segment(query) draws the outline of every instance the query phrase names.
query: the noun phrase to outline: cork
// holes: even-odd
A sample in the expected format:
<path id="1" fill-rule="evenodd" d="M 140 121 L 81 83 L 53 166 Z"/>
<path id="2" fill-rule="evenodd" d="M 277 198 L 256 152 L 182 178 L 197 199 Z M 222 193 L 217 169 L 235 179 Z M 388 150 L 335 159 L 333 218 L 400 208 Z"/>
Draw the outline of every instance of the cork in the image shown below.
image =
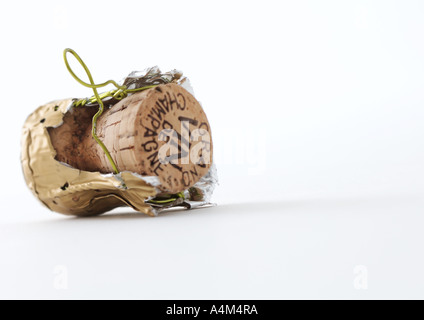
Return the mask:
<path id="1" fill-rule="evenodd" d="M 159 189 L 164 192 L 175 193 L 186 190 L 195 184 L 203 176 L 207 173 L 211 165 L 213 148 L 209 122 L 200 104 L 189 92 L 179 85 L 172 83 L 159 85 L 150 89 L 132 95 L 122 100 L 104 111 L 97 121 L 97 134 L 105 145 L 121 173 L 127 171 L 144 176 L 157 176 L 160 181 Z M 56 152 L 56 160 L 65 163 L 74 168 L 85 171 L 98 172 L 105 174 L 113 172 L 112 166 L 105 153 L 92 136 L 92 117 L 98 111 L 98 106 L 73 107 L 63 116 L 63 122 L 60 126 L 47 128 L 51 143 Z"/>

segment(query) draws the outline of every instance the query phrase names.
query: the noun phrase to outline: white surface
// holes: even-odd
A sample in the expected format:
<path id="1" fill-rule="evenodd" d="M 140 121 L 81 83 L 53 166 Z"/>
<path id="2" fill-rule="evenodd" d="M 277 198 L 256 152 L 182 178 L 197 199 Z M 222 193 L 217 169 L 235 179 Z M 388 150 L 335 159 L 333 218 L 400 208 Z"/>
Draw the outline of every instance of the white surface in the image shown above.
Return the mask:
<path id="1" fill-rule="evenodd" d="M 275 1 L 155 2 L 127 1 L 120 4 L 109 1 L 22 1 L 6 3 L 0 13 L 3 44 L 1 54 L 3 118 L 0 128 L 3 139 L 0 232 L 0 298 L 409 298 L 424 298 L 423 260 L 424 164 L 423 133 L 424 73 L 423 60 L 424 4 L 420 1 Z M 220 182 L 214 198 L 217 207 L 188 212 L 176 212 L 149 219 L 124 208 L 100 218 L 78 219 L 63 217 L 45 210 L 28 191 L 22 177 L 19 160 L 20 131 L 25 117 L 39 105 L 57 98 L 92 95 L 89 90 L 78 85 L 65 70 L 61 54 L 65 46 L 75 49 L 90 67 L 97 82 L 123 78 L 129 71 L 159 64 L 163 69 L 178 68 L 190 77 L 197 97 L 202 102 L 212 125 Z M 368 290 L 356 290 L 358 265 L 368 271 Z M 57 286 L 58 266 L 67 268 L 68 290 L 61 290 Z"/>

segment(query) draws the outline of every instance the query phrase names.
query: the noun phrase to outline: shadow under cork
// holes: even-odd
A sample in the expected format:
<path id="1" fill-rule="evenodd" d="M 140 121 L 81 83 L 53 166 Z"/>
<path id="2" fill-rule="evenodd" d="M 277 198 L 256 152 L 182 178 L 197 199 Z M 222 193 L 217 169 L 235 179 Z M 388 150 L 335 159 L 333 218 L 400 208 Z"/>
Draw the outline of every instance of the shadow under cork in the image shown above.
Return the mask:
<path id="1" fill-rule="evenodd" d="M 381 195 L 383 196 L 367 197 L 329 198 L 292 199 L 269 201 L 256 201 L 219 204 L 215 206 L 192 209 L 188 210 L 184 208 L 161 212 L 158 216 L 152 217 L 132 210 L 127 208 L 120 208 L 105 214 L 99 216 L 89 217 L 68 217 L 55 214 L 50 219 L 24 222 L 18 223 L 20 229 L 23 225 L 32 227 L 52 225 L 72 228 L 76 226 L 90 229 L 95 224 L 108 225 L 133 223 L 137 221 L 144 221 L 141 223 L 147 225 L 159 223 L 164 220 L 170 222 L 169 218 L 178 221 L 192 219 L 202 218 L 202 223 L 212 222 L 216 219 L 220 221 L 233 218 L 242 219 L 246 216 L 247 218 L 253 214 L 266 218 L 276 219 L 276 215 L 305 215 L 329 212 L 336 215 L 343 215 L 347 212 L 355 212 L 355 214 L 368 213 L 370 209 L 379 212 L 396 208 L 403 211 L 406 203 L 410 206 L 419 207 L 424 203 L 421 195 L 407 196 L 393 196 Z"/>
<path id="2" fill-rule="evenodd" d="M 77 218 L 80 219 L 133 219 L 141 218 L 162 219 L 174 217 L 183 218 L 190 216 L 206 215 L 215 216 L 239 214 L 240 218 L 244 215 L 255 214 L 265 215 L 274 213 L 283 214 L 288 214 L 292 213 L 301 214 L 307 212 L 314 212 L 339 209 L 341 215 L 346 209 L 377 208 L 397 205 L 406 201 L 410 203 L 417 202 L 422 203 L 422 198 L 416 196 L 404 197 L 399 195 L 397 196 L 381 195 L 370 197 L 366 196 L 331 198 L 320 198 L 298 199 L 270 201 L 243 202 L 218 204 L 195 209 L 175 208 L 171 210 L 162 212 L 156 217 L 152 217 L 136 212 L 108 213 L 101 216 L 89 218 Z"/>
<path id="3" fill-rule="evenodd" d="M 273 212 L 295 207 L 302 207 L 311 201 L 275 201 L 273 202 L 255 202 L 223 204 L 209 204 L 202 207 L 189 209 L 183 208 L 172 208 L 161 211 L 156 217 L 152 217 L 145 214 L 133 211 L 129 212 L 123 211 L 106 213 L 102 215 L 89 217 L 73 217 L 72 220 L 94 220 L 99 219 L 103 220 L 132 219 L 161 219 L 173 217 L 181 217 L 181 218 L 194 215 L 204 215 L 211 214 L 209 215 L 230 214 L 244 214 Z"/>
<path id="4" fill-rule="evenodd" d="M 217 206 L 216 204 L 208 204 L 200 207 L 189 209 L 182 207 L 176 207 L 163 210 L 158 213 L 158 215 L 154 217 L 135 211 L 128 212 L 121 208 L 119 212 L 114 211 L 97 216 L 85 217 L 74 217 L 70 219 L 77 220 L 91 220 L 100 219 L 105 220 L 124 219 L 157 218 L 162 218 L 168 216 L 175 216 L 180 215 L 185 216 L 185 215 L 194 213 L 213 208 Z"/>

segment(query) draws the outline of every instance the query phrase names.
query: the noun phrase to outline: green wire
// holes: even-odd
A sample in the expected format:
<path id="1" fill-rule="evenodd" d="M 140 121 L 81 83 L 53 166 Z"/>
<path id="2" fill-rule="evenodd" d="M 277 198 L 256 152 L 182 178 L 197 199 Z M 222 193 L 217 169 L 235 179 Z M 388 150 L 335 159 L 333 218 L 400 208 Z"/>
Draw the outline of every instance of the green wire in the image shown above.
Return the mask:
<path id="1" fill-rule="evenodd" d="M 95 95 L 88 100 L 86 99 L 82 99 L 74 102 L 74 106 L 84 106 L 88 102 L 93 103 L 97 101 L 99 109 L 92 119 L 92 135 L 95 141 L 99 144 L 109 161 L 115 174 L 119 174 L 119 171 L 107 148 L 97 135 L 97 120 L 104 110 L 103 98 L 110 97 L 120 100 L 126 97 L 130 93 L 141 91 L 157 86 L 158 85 L 153 85 L 132 89 L 127 89 L 127 87 L 118 85 L 113 79 L 100 84 L 95 84 L 91 73 L 86 65 L 80 57 L 73 49 L 66 48 L 63 53 L 65 64 L 69 72 L 77 82 L 84 86 L 92 89 Z M 90 83 L 87 83 L 83 81 L 74 73 L 69 64 L 67 58 L 67 53 L 70 53 L 74 56 L 84 69 L 89 79 Z M 117 89 L 99 95 L 97 89 L 108 85 L 110 84 L 114 85 Z"/>
<path id="2" fill-rule="evenodd" d="M 133 89 L 127 89 L 127 87 L 118 85 L 115 81 L 109 80 L 100 84 L 95 84 L 91 73 L 86 65 L 80 57 L 73 49 L 66 48 L 63 53 L 65 64 L 69 72 L 77 82 L 84 86 L 92 89 L 94 93 L 94 96 L 87 99 L 82 99 L 75 101 L 73 105 L 77 107 L 84 106 L 88 103 L 92 103 L 97 102 L 99 106 L 99 109 L 92 119 L 92 136 L 102 149 L 107 157 L 115 173 L 118 175 L 119 171 L 107 148 L 97 135 L 97 121 L 104 110 L 104 104 L 102 100 L 108 97 L 111 97 L 118 100 L 125 98 L 129 93 L 133 93 L 149 89 L 158 86 L 156 85 L 151 85 Z M 67 58 L 67 53 L 71 53 L 74 56 L 84 69 L 89 79 L 90 83 L 87 83 L 83 81 L 74 73 L 69 64 Z M 170 199 L 158 200 L 152 199 L 145 202 L 157 204 L 165 204 L 174 202 L 179 198 L 185 199 L 183 191 L 176 194 L 173 194 Z M 117 89 L 106 92 L 99 95 L 97 90 L 110 84 L 114 85 Z"/>
<path id="3" fill-rule="evenodd" d="M 185 199 L 183 192 L 180 192 L 176 194 L 173 194 L 171 198 L 162 200 L 157 200 L 153 199 L 146 201 L 147 203 L 160 204 L 166 204 L 171 203 L 175 201 L 179 198 Z"/>

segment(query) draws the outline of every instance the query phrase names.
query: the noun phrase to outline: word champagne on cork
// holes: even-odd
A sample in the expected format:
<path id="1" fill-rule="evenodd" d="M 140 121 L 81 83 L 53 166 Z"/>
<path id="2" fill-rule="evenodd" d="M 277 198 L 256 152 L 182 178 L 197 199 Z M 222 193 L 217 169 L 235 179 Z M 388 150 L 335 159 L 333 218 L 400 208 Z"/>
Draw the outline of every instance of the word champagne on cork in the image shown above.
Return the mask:
<path id="1" fill-rule="evenodd" d="M 156 67 L 148 69 L 144 72 L 132 72 L 120 86 L 112 80 L 100 85 L 95 84 L 89 71 L 79 56 L 68 48 L 64 54 L 66 65 L 73 76 L 82 84 L 93 89 L 94 96 L 90 98 L 58 100 L 40 107 L 28 117 L 24 125 L 22 143 L 22 165 L 26 182 L 36 197 L 51 210 L 70 215 L 87 216 L 100 214 L 120 206 L 129 206 L 138 211 L 154 216 L 163 209 L 179 206 L 187 208 L 201 207 L 208 204 L 216 182 L 216 171 L 212 162 L 213 148 L 210 125 L 201 105 L 193 96 L 187 79 L 178 71 L 163 73 Z M 66 58 L 66 53 L 72 53 L 83 66 L 91 83 L 82 82 L 71 70 Z M 100 94 L 96 90 L 108 84 L 114 84 L 116 89 Z"/>

